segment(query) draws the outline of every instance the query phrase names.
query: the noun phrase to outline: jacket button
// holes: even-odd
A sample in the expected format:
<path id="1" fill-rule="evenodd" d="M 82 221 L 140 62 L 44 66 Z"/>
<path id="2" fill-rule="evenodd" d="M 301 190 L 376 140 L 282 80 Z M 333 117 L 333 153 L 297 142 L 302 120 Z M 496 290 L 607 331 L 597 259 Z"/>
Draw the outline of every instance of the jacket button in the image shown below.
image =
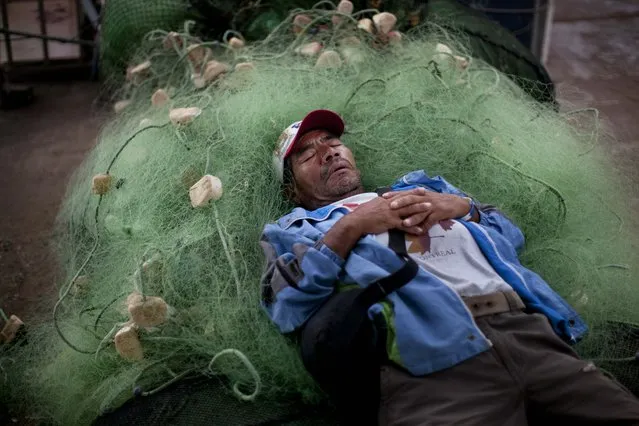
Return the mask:
<path id="1" fill-rule="evenodd" d="M 575 320 L 571 319 L 568 322 L 569 326 L 573 327 L 573 325 L 574 327 L 576 323 Z"/>
<path id="2" fill-rule="evenodd" d="M 472 341 L 475 340 L 475 335 L 472 335 L 472 334 L 468 336 L 468 339 Z"/>

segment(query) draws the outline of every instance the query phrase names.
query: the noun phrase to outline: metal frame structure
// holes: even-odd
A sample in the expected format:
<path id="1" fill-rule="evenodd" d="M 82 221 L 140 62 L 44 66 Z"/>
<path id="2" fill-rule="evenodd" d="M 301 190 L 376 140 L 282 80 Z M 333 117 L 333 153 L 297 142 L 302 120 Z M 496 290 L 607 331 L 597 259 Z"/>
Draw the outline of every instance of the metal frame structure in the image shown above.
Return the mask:
<path id="1" fill-rule="evenodd" d="M 457 0 L 474 9 L 487 14 L 491 14 L 492 18 L 504 25 L 496 16 L 500 15 L 506 17 L 510 15 L 532 15 L 530 22 L 526 27 L 513 32 L 518 36 L 524 32 L 529 33 L 531 37 L 529 46 L 527 46 L 536 57 L 545 65 L 548 55 L 551 33 L 551 29 L 554 15 L 555 5 L 555 0 L 537 0 L 519 3 L 529 4 L 533 7 L 521 8 L 516 8 L 517 2 L 511 1 L 513 7 L 493 7 L 489 6 L 492 2 L 489 0 Z"/>
<path id="2" fill-rule="evenodd" d="M 555 11 L 555 0 L 536 0 L 536 6 L 541 9 L 542 5 L 546 7 L 539 11 L 543 12 L 535 15 L 533 23 L 532 42 L 531 50 L 535 56 L 539 58 L 544 65 L 547 63 L 552 29 L 552 25 Z"/>
<path id="3" fill-rule="evenodd" d="M 35 0 L 38 6 L 40 30 L 40 34 L 14 30 L 11 29 L 9 20 L 8 9 L 9 0 L 0 0 L 0 14 L 2 18 L 0 29 L 0 36 L 2 36 L 7 58 L 7 60 L 4 66 L 7 71 L 20 64 L 14 60 L 12 41 L 12 36 L 17 36 L 21 38 L 35 38 L 41 40 L 44 57 L 42 61 L 36 61 L 40 65 L 44 65 L 45 68 L 53 62 L 50 57 L 48 42 L 51 41 L 76 44 L 83 46 L 95 48 L 97 44 L 91 40 L 83 40 L 79 38 L 70 38 L 56 37 L 48 35 L 45 15 L 44 0 Z M 77 27 L 79 33 L 86 16 L 96 32 L 98 27 L 99 17 L 92 0 L 76 0 L 77 14 Z"/>

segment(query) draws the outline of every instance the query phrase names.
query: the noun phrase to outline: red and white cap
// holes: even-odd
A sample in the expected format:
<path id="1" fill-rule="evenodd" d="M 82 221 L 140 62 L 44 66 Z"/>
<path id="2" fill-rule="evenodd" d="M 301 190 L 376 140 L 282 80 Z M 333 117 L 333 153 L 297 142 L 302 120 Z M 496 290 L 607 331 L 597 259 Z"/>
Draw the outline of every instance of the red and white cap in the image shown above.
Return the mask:
<path id="1" fill-rule="evenodd" d="M 294 123 L 287 127 L 279 137 L 273 157 L 274 168 L 278 178 L 282 182 L 283 180 L 284 164 L 287 157 L 294 152 L 295 145 L 303 135 L 313 130 L 325 130 L 340 138 L 344 131 L 344 123 L 341 117 L 336 113 L 332 111 L 323 109 L 319 109 L 310 112 L 300 121 Z"/>

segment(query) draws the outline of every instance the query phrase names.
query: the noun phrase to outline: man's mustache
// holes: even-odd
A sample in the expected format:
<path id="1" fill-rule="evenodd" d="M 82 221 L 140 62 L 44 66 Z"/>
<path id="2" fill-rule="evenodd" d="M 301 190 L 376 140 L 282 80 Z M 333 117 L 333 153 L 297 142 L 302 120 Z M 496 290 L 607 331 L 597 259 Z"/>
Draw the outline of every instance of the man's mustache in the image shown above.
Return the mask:
<path id="1" fill-rule="evenodd" d="M 320 178 L 325 181 L 332 173 L 336 169 L 345 167 L 352 170 L 352 165 L 348 160 L 342 159 L 337 160 L 333 160 L 327 164 L 323 165 L 320 171 Z"/>

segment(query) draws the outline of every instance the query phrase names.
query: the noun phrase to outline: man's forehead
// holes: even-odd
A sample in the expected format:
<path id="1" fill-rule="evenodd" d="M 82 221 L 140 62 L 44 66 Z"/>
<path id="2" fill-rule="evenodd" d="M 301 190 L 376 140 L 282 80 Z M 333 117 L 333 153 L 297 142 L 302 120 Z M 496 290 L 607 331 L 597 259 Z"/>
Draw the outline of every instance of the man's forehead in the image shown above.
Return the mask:
<path id="1" fill-rule="evenodd" d="M 328 137 L 335 137 L 332 133 L 326 130 L 320 129 L 312 130 L 302 135 L 297 145 L 297 150 L 301 149 L 305 147 Z"/>

